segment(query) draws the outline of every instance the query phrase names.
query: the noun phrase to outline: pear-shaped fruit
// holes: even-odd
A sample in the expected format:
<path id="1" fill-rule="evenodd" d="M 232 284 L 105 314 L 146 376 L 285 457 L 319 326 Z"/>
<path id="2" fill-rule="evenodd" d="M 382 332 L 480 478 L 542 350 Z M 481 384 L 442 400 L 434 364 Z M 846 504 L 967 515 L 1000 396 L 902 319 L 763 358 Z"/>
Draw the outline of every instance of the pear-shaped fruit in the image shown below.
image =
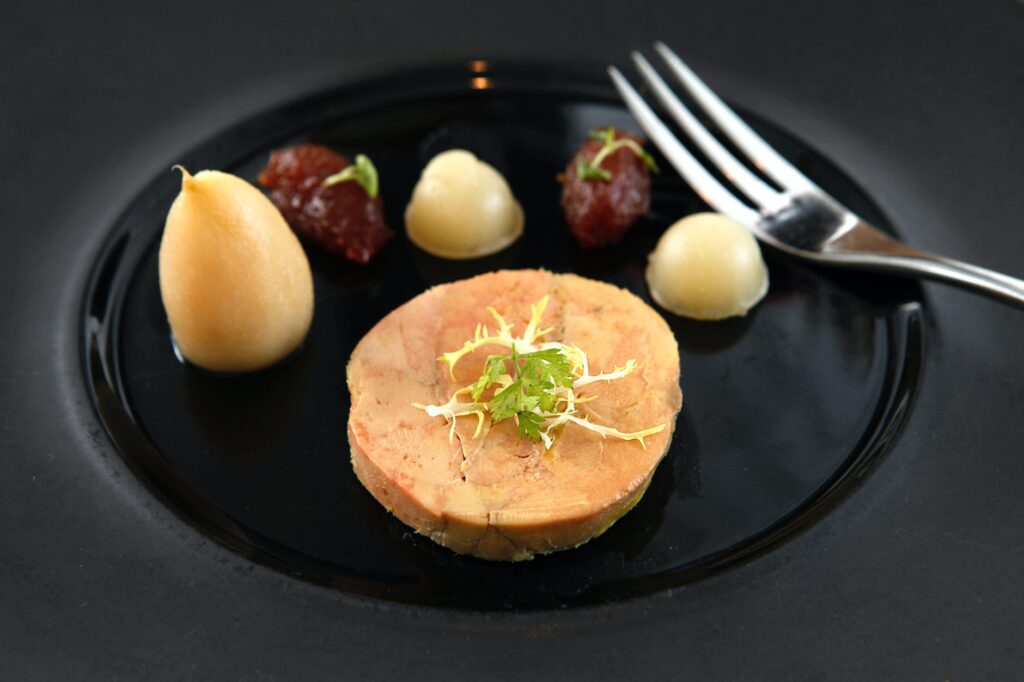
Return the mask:
<path id="1" fill-rule="evenodd" d="M 187 360 L 210 371 L 241 372 L 262 369 L 284 358 L 302 342 L 310 327 L 313 310 L 313 289 L 311 272 L 306 253 L 276 207 L 258 189 L 234 175 L 216 171 L 202 171 L 193 176 L 182 168 L 182 187 L 168 214 L 159 252 L 159 274 L 162 299 L 177 346 Z"/>

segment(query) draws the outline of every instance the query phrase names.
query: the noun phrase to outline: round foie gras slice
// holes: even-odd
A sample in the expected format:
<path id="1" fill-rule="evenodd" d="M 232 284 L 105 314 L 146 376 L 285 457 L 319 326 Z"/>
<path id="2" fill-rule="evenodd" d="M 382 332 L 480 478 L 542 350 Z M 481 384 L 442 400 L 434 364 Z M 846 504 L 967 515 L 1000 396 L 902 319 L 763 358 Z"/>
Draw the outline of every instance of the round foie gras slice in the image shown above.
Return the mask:
<path id="1" fill-rule="evenodd" d="M 679 352 L 674 336 L 661 316 L 631 293 L 608 284 L 574 276 L 526 269 L 491 273 L 430 289 L 386 316 L 358 344 L 348 364 L 347 379 L 352 401 L 348 427 L 354 473 L 383 506 L 418 532 L 457 552 L 494 560 L 524 560 L 535 555 L 578 546 L 603 532 L 640 500 L 668 447 L 682 399 L 679 383 Z M 452 377 L 447 364 L 437 360 L 443 353 L 461 348 L 480 324 L 495 326 L 487 307 L 492 307 L 513 325 L 512 334 L 519 338 L 529 321 L 531 306 L 547 295 L 549 299 L 540 327 L 552 329 L 539 340 L 575 344 L 587 353 L 591 375 L 614 370 L 634 359 L 640 367 L 623 378 L 589 384 L 579 389 L 578 417 L 628 433 L 664 424 L 665 429 L 640 441 L 607 437 L 571 422 L 558 429 L 552 447 L 520 436 L 514 419 L 485 424 L 478 435 L 475 415 L 460 416 L 450 437 L 450 423 L 412 405 L 446 403 L 455 391 L 479 378 L 488 355 L 510 351 L 499 345 L 481 347 L 459 359 Z"/>

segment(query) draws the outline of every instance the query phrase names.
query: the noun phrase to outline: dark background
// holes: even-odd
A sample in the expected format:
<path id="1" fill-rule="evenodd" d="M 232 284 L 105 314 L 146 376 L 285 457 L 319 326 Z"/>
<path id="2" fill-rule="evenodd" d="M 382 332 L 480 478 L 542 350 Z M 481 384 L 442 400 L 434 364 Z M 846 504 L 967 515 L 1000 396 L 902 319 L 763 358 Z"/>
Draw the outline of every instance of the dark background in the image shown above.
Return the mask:
<path id="1" fill-rule="evenodd" d="M 454 57 L 518 57 L 626 62 L 627 50 L 660 38 L 673 45 L 726 97 L 796 132 L 862 183 L 910 243 L 1024 276 L 1024 7 L 1011 0 L 904 2 L 691 2 L 346 3 L 335 1 L 309 3 L 4 3 L 0 16 L 0 543 L 0 677 L 7 679 L 100 678 L 384 678 L 446 671 L 489 678 L 960 679 L 1013 679 L 1024 660 L 1024 529 L 1022 433 L 1024 313 L 947 287 L 930 284 L 925 375 L 907 426 L 883 464 L 832 515 L 765 557 L 686 588 L 604 608 L 527 614 L 446 613 L 361 601 L 258 567 L 207 540 L 163 508 L 126 470 L 96 420 L 81 382 L 77 325 L 83 282 L 107 226 L 145 182 L 187 148 L 253 111 L 359 74 Z"/>

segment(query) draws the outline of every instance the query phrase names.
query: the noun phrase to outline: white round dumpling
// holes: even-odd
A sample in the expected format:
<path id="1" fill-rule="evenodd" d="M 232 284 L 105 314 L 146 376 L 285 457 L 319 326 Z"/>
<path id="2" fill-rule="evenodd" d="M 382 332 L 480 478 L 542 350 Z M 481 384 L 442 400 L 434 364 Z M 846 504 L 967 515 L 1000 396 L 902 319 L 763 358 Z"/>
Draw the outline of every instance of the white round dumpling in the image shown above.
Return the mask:
<path id="1" fill-rule="evenodd" d="M 715 320 L 744 315 L 764 297 L 768 287 L 768 274 L 757 241 L 747 229 L 724 215 L 713 213 L 699 213 L 679 220 L 664 233 L 648 259 L 647 280 L 653 298 L 660 306 L 677 314 L 701 320 Z"/>
<path id="2" fill-rule="evenodd" d="M 522 234 L 524 219 L 522 208 L 514 197 L 504 177 L 491 166 L 464 150 L 449 150 L 435 156 L 424 169 L 405 212 L 406 229 L 410 240 L 425 251 L 440 257 L 452 259 L 470 259 L 492 254 L 508 246 Z"/>

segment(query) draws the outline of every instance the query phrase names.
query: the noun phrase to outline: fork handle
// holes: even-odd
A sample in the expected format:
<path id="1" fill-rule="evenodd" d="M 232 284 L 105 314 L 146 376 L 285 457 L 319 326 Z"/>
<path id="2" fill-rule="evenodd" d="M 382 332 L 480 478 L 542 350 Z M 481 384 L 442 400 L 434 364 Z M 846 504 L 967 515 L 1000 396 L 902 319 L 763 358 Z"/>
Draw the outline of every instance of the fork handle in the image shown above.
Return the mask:
<path id="1" fill-rule="evenodd" d="M 890 256 L 878 257 L 878 268 L 898 273 L 921 275 L 931 279 L 943 281 L 984 294 L 992 298 L 1024 308 L 1024 281 L 983 268 L 951 259 L 929 254 L 923 254 L 918 257 Z"/>
<path id="2" fill-rule="evenodd" d="M 871 226 L 861 223 L 852 230 L 825 247 L 822 251 L 830 256 L 831 261 L 890 273 L 925 277 L 950 283 L 1020 307 L 1024 307 L 1024 281 L 998 272 L 952 259 L 913 249 L 902 243 L 888 237 Z"/>

